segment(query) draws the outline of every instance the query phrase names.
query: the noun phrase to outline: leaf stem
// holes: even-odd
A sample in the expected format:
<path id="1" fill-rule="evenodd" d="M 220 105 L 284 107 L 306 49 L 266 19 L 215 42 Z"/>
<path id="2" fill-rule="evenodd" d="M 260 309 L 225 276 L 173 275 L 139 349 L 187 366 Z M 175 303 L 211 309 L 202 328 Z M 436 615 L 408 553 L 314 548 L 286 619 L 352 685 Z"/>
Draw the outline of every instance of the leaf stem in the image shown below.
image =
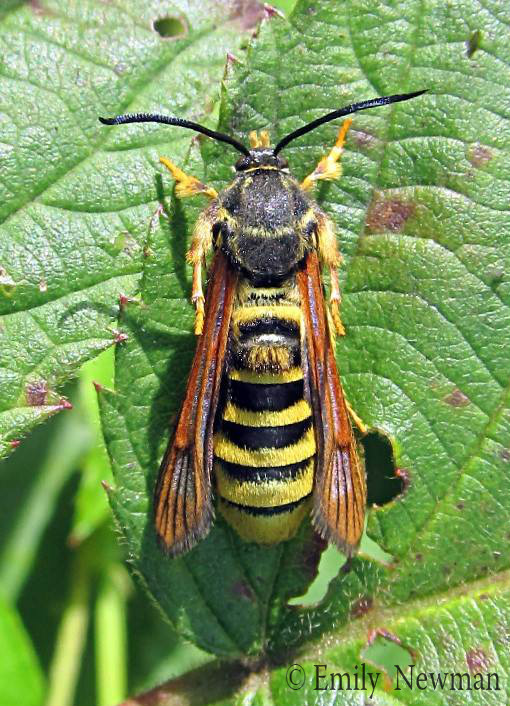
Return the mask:
<path id="1" fill-rule="evenodd" d="M 121 701 L 126 695 L 127 638 L 126 633 L 126 578 L 124 568 L 119 564 L 107 568 L 101 582 L 95 608 L 94 622 L 95 640 L 97 706 L 110 706 Z"/>
<path id="2" fill-rule="evenodd" d="M 72 569 L 70 596 L 61 620 L 57 635 L 55 649 L 49 673 L 49 679 L 48 694 L 45 706 L 69 706 L 73 703 L 73 699 L 80 670 L 82 655 L 85 647 L 90 610 L 89 603 L 91 578 L 87 564 L 81 556 L 77 556 Z"/>

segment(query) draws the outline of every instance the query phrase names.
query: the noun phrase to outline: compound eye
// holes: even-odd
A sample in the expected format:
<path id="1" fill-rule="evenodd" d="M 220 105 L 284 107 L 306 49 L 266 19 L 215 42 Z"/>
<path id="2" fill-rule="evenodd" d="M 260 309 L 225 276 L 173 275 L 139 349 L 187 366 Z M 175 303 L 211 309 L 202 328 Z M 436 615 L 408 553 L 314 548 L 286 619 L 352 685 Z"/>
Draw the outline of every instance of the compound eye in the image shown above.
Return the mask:
<path id="1" fill-rule="evenodd" d="M 241 171 L 245 170 L 250 166 L 251 162 L 251 157 L 245 156 L 243 157 L 242 157 L 236 162 L 235 166 L 235 170 L 237 171 Z"/>

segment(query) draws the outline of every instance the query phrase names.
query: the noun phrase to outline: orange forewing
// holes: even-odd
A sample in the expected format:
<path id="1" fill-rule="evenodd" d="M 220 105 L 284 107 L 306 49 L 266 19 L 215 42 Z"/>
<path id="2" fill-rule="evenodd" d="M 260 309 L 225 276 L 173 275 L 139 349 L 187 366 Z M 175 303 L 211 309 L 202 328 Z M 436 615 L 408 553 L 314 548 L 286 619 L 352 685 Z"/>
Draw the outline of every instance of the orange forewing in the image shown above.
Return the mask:
<path id="1" fill-rule="evenodd" d="M 232 269 L 223 253 L 218 251 L 213 260 L 207 294 L 204 327 L 198 342 L 184 398 L 173 437 L 168 446 L 160 467 L 154 502 L 156 531 L 163 546 L 173 556 L 188 550 L 209 531 L 213 517 L 211 478 L 213 459 L 213 425 L 224 367 L 230 321 L 237 279 L 237 275 Z"/>
<path id="2" fill-rule="evenodd" d="M 358 458 L 354 439 L 335 360 L 333 340 L 330 331 L 317 254 L 313 252 L 307 255 L 305 266 L 296 276 L 301 297 L 304 325 L 304 336 L 302 357 L 306 392 L 312 407 L 317 450 L 313 498 L 313 523 L 322 536 L 333 542 L 349 555 L 357 548 L 363 532 L 366 497 L 365 474 Z"/>

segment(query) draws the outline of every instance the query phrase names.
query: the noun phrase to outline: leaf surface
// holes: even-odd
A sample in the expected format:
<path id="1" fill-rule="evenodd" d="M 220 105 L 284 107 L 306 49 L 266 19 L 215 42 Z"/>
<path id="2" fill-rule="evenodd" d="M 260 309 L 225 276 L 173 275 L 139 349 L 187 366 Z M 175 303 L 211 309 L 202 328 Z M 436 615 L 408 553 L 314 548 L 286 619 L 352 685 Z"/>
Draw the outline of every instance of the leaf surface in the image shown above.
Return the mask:
<path id="1" fill-rule="evenodd" d="M 30 640 L 26 633 L 19 615 L 15 609 L 1 596 L 0 601 L 0 703 L 6 705 L 15 703 L 21 706 L 36 706 L 41 703 L 44 693 L 44 679 Z"/>
<path id="2" fill-rule="evenodd" d="M 389 566 L 362 558 L 354 560 L 351 573 L 332 580 L 326 600 L 317 607 L 299 609 L 286 603 L 313 579 L 319 551 L 305 526 L 297 540 L 268 550 L 242 544 L 220 521 L 207 539 L 183 559 L 165 560 L 155 547 L 150 498 L 170 416 L 179 406 L 193 348 L 189 272 L 183 264 L 187 238 L 199 206 L 173 200 L 167 203 L 168 221 L 155 230 L 145 265 L 140 304 L 130 307 L 122 322 L 131 339 L 117 354 L 116 393 L 103 395 L 105 428 L 119 486 L 111 497 L 120 525 L 124 527 L 133 563 L 168 616 L 185 636 L 217 655 L 232 656 L 268 651 L 274 655 L 347 623 L 359 604 L 389 606 L 436 593 L 508 567 L 508 522 L 510 497 L 506 481 L 508 425 L 508 290 L 502 268 L 506 258 L 503 234 L 508 223 L 504 128 L 506 114 L 495 86 L 507 72 L 497 57 L 505 31 L 494 14 L 483 45 L 471 58 L 466 55 L 466 17 L 473 26 L 490 18 L 468 4 L 455 22 L 440 7 L 409 2 L 407 14 L 370 4 L 358 11 L 326 1 L 299 3 L 289 25 L 276 17 L 264 24 L 244 63 L 231 67 L 222 102 L 221 125 L 243 139 L 250 129 L 270 128 L 273 140 L 337 106 L 377 95 L 429 87 L 429 93 L 413 101 L 357 115 L 348 140 L 342 180 L 319 187 L 316 197 L 336 222 L 346 265 L 342 271 L 347 336 L 338 342 L 338 360 L 348 398 L 365 423 L 390 437 L 397 467 L 404 469 L 410 482 L 398 499 L 370 512 L 367 532 L 392 558 Z M 327 124 L 286 148 L 292 171 L 302 179 L 334 141 L 335 127 Z M 230 180 L 231 151 L 220 145 L 203 144 L 207 180 L 221 186 Z M 198 155 L 193 150 L 188 169 L 202 177 Z M 459 76 L 470 75 L 476 94 Z"/>
<path id="3" fill-rule="evenodd" d="M 127 132 L 131 150 L 121 147 L 116 134 L 98 123 L 98 116 L 150 109 L 202 118 L 213 105 L 228 49 L 237 45 L 238 26 L 233 22 L 217 26 L 218 17 L 225 18 L 227 6 L 219 3 L 213 12 L 203 13 L 200 2 L 163 4 L 156 1 L 130 3 L 130 8 L 87 0 L 81 3 L 46 2 L 40 12 L 35 4 L 9 5 L 0 18 L 0 123 L 1 127 L 0 242 L 0 453 L 5 454 L 36 424 L 67 406 L 57 392 L 63 381 L 73 375 L 82 363 L 115 343 L 119 293 L 133 294 L 141 272 L 148 221 L 156 206 L 155 170 L 160 150 L 167 151 L 174 140 L 187 142 L 187 135 L 144 127 Z M 152 24 L 161 17 L 177 18 L 184 33 L 175 38 L 161 37 Z"/>
<path id="4" fill-rule="evenodd" d="M 470 692 L 471 703 L 500 705 L 508 695 L 509 460 L 510 294 L 508 275 L 509 189 L 507 24 L 500 4 L 406 2 L 398 5 L 302 0 L 288 22 L 275 16 L 266 21 L 241 62 L 228 64 L 220 113 L 220 127 L 244 140 L 250 129 L 269 129 L 274 142 L 297 127 L 341 105 L 380 95 L 429 88 L 429 93 L 413 101 L 356 115 L 347 142 L 341 180 L 319 186 L 316 199 L 334 220 L 345 262 L 341 272 L 346 336 L 338 341 L 338 362 L 348 400 L 367 425 L 391 439 L 395 464 L 407 480 L 400 497 L 369 512 L 367 533 L 390 558 L 382 562 L 362 554 L 332 582 L 321 604 L 304 607 L 287 604 L 290 597 L 304 594 L 315 576 L 322 548 L 305 522 L 294 541 L 268 549 L 243 543 L 222 521 L 189 555 L 173 561 L 163 556 L 155 544 L 151 501 L 158 464 L 168 437 L 169 421 L 180 405 L 194 347 L 190 272 L 184 260 L 189 234 L 202 204 L 175 200 L 169 176 L 156 177 L 160 153 L 219 189 L 229 183 L 235 154 L 225 146 L 201 142 L 201 151 L 184 133 L 147 125 L 100 132 L 89 101 L 110 112 L 161 108 L 173 100 L 170 111 L 198 118 L 191 105 L 213 78 L 205 75 L 203 56 L 217 50 L 214 78 L 219 78 L 227 39 L 201 27 L 198 10 L 190 10 L 191 33 L 181 40 L 146 46 L 139 20 L 128 19 L 117 36 L 128 70 L 115 79 L 100 65 L 92 81 L 74 92 L 69 111 L 83 119 L 73 123 L 73 154 L 59 155 L 48 135 L 58 108 L 53 102 L 46 127 L 33 138 L 28 127 L 25 170 L 6 182 L 3 208 L 9 235 L 9 258 L 1 254 L 7 344 L 4 413 L 15 436 L 48 413 L 48 405 L 26 406 L 26 383 L 48 378 L 50 392 L 83 361 L 111 343 L 119 329 L 129 337 L 116 351 L 115 390 L 100 393 L 103 427 L 116 483 L 109 496 L 134 569 L 180 634 L 216 656 L 242 659 L 248 671 L 216 665 L 216 680 L 223 688 L 189 695 L 190 703 L 295 703 L 296 694 L 286 683 L 287 664 L 303 662 L 307 681 L 298 698 L 312 704 L 323 702 L 324 694 L 313 686 L 315 664 L 322 660 L 334 670 L 353 674 L 369 652 L 369 638 L 377 629 L 400 641 L 420 671 L 497 671 L 503 692 Z M 301 180 L 333 144 L 337 125 L 325 125 L 285 149 L 293 173 Z M 373 704 L 459 703 L 455 691 L 394 691 L 395 682 L 381 674 Z M 99 34 L 103 26 L 93 12 L 125 14 L 112 7 L 84 3 L 77 20 Z M 67 60 L 86 64 L 91 52 L 66 30 Z M 366 693 L 336 692 L 327 703 L 363 703 Z M 4 27 L 22 21 L 30 28 L 30 14 L 26 9 L 5 15 Z M 47 147 L 47 159 L 30 163 L 32 139 Z M 24 80 L 4 60 L 0 68 L 17 90 Z M 46 20 L 53 43 L 60 43 L 58 11 Z M 169 704 L 188 690 L 183 681 L 168 686 Z M 117 292 L 140 295 L 119 312 Z M 165 217 L 149 223 L 159 201 L 165 205 Z M 11 92 L 9 110 L 22 110 Z M 45 269 L 50 253 L 59 267 Z M 19 358 L 26 367 L 8 367 Z"/>

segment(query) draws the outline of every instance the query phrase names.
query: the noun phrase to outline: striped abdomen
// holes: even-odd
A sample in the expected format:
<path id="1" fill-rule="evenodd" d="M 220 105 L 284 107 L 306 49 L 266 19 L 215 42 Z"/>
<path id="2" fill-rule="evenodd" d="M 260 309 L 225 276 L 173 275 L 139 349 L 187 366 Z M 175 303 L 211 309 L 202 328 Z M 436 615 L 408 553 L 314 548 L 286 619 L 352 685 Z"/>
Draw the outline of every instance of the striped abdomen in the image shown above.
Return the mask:
<path id="1" fill-rule="evenodd" d="M 292 288 L 252 288 L 245 284 L 240 288 L 239 303 L 233 314 L 228 368 L 225 381 L 225 401 L 218 413 L 214 443 L 216 485 L 220 511 L 243 538 L 261 543 L 272 543 L 287 539 L 293 535 L 309 508 L 308 501 L 313 487 L 315 443 L 310 406 L 304 397 L 300 352 L 301 328 L 301 311 Z"/>

